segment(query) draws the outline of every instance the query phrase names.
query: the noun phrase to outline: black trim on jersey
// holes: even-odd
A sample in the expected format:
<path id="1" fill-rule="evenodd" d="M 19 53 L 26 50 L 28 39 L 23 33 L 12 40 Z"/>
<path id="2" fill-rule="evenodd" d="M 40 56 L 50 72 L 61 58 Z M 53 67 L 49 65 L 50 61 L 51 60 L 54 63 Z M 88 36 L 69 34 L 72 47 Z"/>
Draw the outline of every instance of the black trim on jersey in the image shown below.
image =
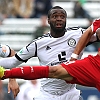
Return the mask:
<path id="1" fill-rule="evenodd" d="M 7 45 L 9 49 L 9 51 L 10 51 L 8 56 L 6 57 L 10 57 L 11 53 L 11 48 Z"/>
<path id="2" fill-rule="evenodd" d="M 50 34 L 51 33 L 45 33 L 47 34 L 43 34 L 42 36 L 35 39 L 30 43 L 31 45 L 31 43 L 41 39 L 45 37 L 51 37 Z"/>
<path id="3" fill-rule="evenodd" d="M 15 56 L 18 60 L 23 62 L 27 62 L 29 60 L 24 60 L 20 58 L 16 53 Z"/>
<path id="4" fill-rule="evenodd" d="M 68 27 L 67 30 L 77 30 L 81 27 Z"/>
<path id="5" fill-rule="evenodd" d="M 49 37 L 47 36 L 52 37 L 50 33 L 43 34 L 44 37 Z"/>
<path id="6" fill-rule="evenodd" d="M 34 41 L 39 40 L 37 39 L 35 40 L 34 40 L 26 46 L 27 51 L 29 52 L 28 47 L 31 43 L 35 42 L 35 46 L 36 48 L 34 57 L 37 57 L 37 43 Z"/>
<path id="7" fill-rule="evenodd" d="M 65 30 L 77 30 L 81 28 L 82 34 L 83 34 L 85 29 L 82 28 L 78 26 L 79 27 L 69 27 Z"/>
<path id="8" fill-rule="evenodd" d="M 86 29 L 81 29 L 82 33 L 83 34 L 85 30 Z"/>
<path id="9" fill-rule="evenodd" d="M 47 34 L 43 34 L 44 37 L 52 37 L 50 33 L 45 33 Z"/>
<path id="10" fill-rule="evenodd" d="M 33 57 L 37 57 L 37 43 L 35 41 L 35 45 L 36 49 L 35 52 L 35 56 Z"/>

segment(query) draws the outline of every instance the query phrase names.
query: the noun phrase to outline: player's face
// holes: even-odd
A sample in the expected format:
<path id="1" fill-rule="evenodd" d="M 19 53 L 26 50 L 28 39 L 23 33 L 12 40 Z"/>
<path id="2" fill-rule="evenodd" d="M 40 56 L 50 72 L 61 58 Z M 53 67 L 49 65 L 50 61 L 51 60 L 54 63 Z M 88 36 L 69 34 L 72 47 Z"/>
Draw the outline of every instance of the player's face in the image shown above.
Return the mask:
<path id="1" fill-rule="evenodd" d="M 66 24 L 66 12 L 62 9 L 52 9 L 50 13 L 50 18 L 48 20 L 49 25 L 50 23 L 51 30 L 53 30 L 55 32 L 63 32 L 65 30 Z"/>

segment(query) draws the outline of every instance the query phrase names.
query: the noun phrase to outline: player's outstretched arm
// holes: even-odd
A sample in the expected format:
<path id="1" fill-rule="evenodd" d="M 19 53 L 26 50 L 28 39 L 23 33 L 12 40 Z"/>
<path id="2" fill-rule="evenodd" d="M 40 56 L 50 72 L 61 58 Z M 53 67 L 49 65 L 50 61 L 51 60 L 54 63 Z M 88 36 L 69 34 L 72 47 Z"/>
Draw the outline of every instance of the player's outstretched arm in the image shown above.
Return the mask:
<path id="1" fill-rule="evenodd" d="M 78 58 L 78 56 L 85 46 L 86 47 L 87 43 L 90 41 L 91 37 L 93 34 L 96 33 L 97 29 L 100 28 L 100 19 L 96 19 L 96 20 L 95 19 L 91 26 L 90 27 L 86 29 L 86 31 L 84 32 L 84 34 L 81 36 L 81 38 L 79 39 L 79 41 L 74 51 L 73 55 L 71 56 L 72 57 L 71 60 L 75 59 L 74 60 Z M 76 58 L 74 59 L 74 58 Z M 99 35 L 98 35 L 99 36 Z"/>
<path id="2" fill-rule="evenodd" d="M 53 67 L 49 66 L 26 66 L 22 67 L 14 68 L 7 70 L 9 69 L 5 69 L 2 67 L 0 67 L 0 75 L 1 79 L 12 78 L 16 78 L 30 80 L 44 78 L 56 78 L 66 80 L 68 81 L 72 79 L 72 78 L 67 72 L 65 69 L 66 68 L 64 68 L 60 65 L 56 66 L 57 67 L 53 66 L 55 67 L 51 66 Z"/>
<path id="3" fill-rule="evenodd" d="M 40 66 L 23 66 L 25 67 L 20 67 L 9 69 L 5 69 L 2 67 L 0 67 L 0 77 L 1 79 L 12 78 L 16 78 L 30 80 L 41 78 L 45 78 L 48 77 L 49 69 L 49 67 L 47 66 L 44 67 Z"/>
<path id="4" fill-rule="evenodd" d="M 79 40 L 73 53 L 72 53 L 72 55 L 71 55 L 71 60 L 73 60 L 74 59 L 75 60 L 75 59 L 78 59 L 78 56 L 85 46 L 86 46 L 90 39 L 90 40 L 92 35 L 95 34 L 92 31 L 91 27 L 89 27 L 81 37 Z M 74 58 L 76 58 L 74 59 Z"/>

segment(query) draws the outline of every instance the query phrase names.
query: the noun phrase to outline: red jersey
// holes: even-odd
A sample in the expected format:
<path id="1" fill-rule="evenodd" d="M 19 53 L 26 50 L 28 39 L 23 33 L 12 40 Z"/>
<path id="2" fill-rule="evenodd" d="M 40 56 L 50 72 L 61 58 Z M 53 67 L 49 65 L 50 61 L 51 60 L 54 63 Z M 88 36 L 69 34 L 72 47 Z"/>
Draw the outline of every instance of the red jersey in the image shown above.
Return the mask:
<path id="1" fill-rule="evenodd" d="M 74 61 L 72 61 L 68 63 L 63 63 L 62 65 L 67 71 L 72 77 L 73 75 L 73 80 L 71 81 L 65 81 L 69 83 L 74 83 L 82 85 L 91 87 L 95 87 L 96 88 L 100 91 L 100 56 L 98 55 L 94 56 L 90 55 L 89 56 L 83 59 L 72 62 Z"/>

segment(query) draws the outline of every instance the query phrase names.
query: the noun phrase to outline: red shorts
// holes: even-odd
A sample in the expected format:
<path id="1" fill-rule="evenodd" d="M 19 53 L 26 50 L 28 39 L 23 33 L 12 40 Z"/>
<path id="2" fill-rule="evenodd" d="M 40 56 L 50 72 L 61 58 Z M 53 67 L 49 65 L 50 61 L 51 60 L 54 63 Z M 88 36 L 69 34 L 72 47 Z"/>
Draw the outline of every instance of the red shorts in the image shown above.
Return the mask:
<path id="1" fill-rule="evenodd" d="M 89 56 L 81 60 L 78 60 L 73 63 L 74 62 L 70 63 L 72 62 L 68 63 L 63 63 L 62 65 L 67 71 L 72 77 L 73 75 L 73 80 L 69 82 L 70 81 L 66 81 L 66 82 L 74 84 L 74 83 L 82 85 L 91 87 L 95 87 L 96 88 L 100 91 L 100 57 L 99 55 L 93 56 L 89 55 Z"/>

